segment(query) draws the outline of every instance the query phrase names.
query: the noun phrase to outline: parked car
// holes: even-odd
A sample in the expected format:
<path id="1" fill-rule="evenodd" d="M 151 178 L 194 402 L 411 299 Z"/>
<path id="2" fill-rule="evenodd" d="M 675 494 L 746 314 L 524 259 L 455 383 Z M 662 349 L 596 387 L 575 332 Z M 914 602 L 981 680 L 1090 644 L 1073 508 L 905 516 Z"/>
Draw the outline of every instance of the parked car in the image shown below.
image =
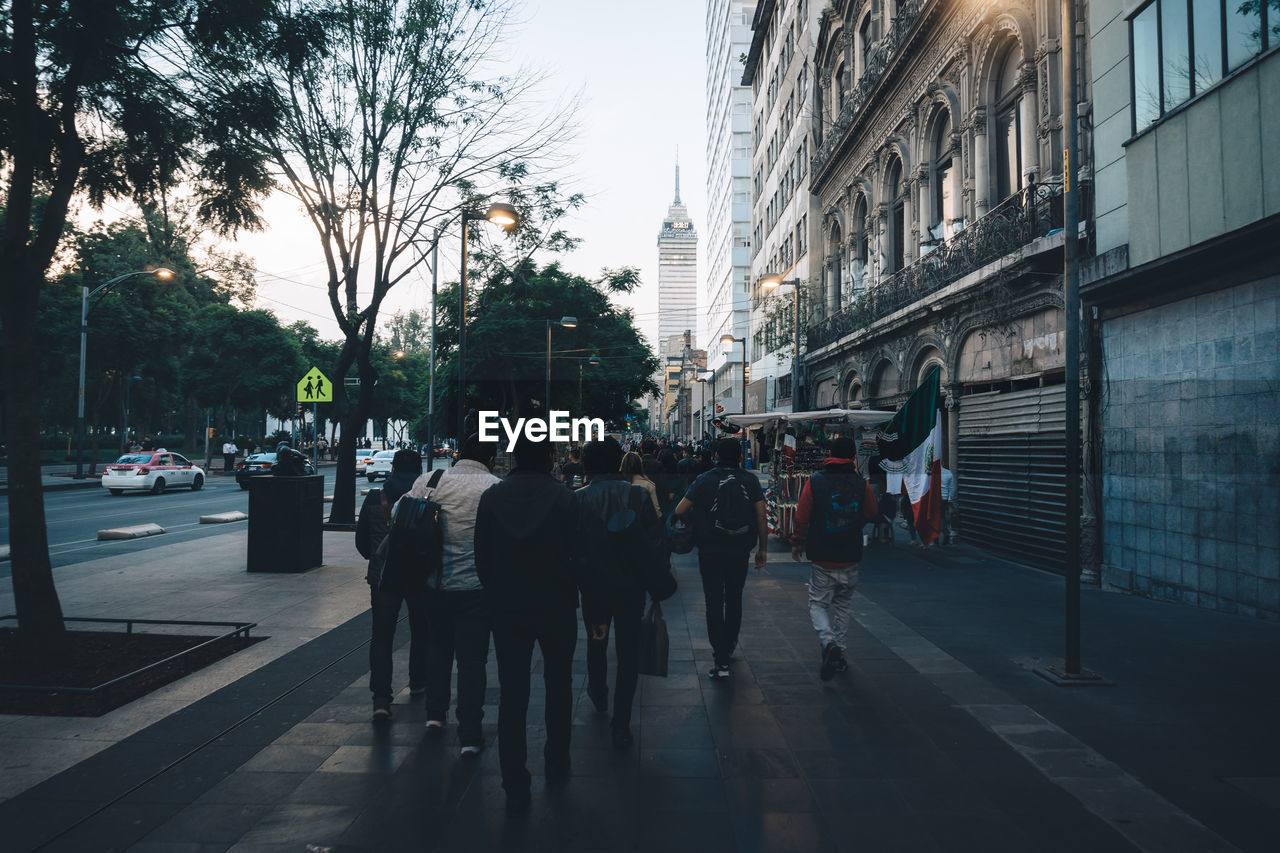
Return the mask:
<path id="1" fill-rule="evenodd" d="M 367 458 L 364 472 L 369 482 L 374 482 L 379 479 L 386 479 L 390 476 L 392 464 L 396 451 L 392 450 L 382 450 Z"/>
<path id="2" fill-rule="evenodd" d="M 378 451 L 367 448 L 357 448 L 356 462 L 355 471 L 357 475 L 366 473 L 367 467 L 369 462 Z"/>
<path id="3" fill-rule="evenodd" d="M 180 455 L 163 449 L 130 453 L 120 456 L 117 461 L 104 467 L 101 485 L 117 497 L 127 490 L 148 491 L 154 494 L 160 494 L 170 487 L 187 486 L 193 491 L 201 490 L 205 479 L 205 471 Z"/>
<path id="4" fill-rule="evenodd" d="M 270 475 L 272 467 L 277 459 L 277 452 L 254 453 L 236 465 L 235 474 L 236 480 L 242 490 L 249 490 L 249 482 L 254 476 Z M 309 456 L 306 461 L 305 473 L 311 475 L 316 473 Z"/>

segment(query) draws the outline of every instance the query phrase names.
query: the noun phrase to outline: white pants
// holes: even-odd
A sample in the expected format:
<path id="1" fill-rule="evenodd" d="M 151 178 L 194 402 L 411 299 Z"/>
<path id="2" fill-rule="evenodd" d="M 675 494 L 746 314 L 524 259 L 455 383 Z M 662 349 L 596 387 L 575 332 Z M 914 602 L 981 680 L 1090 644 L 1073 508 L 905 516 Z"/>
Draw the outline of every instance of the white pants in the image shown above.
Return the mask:
<path id="1" fill-rule="evenodd" d="M 812 625 L 817 632 L 824 648 L 833 642 L 841 651 L 847 650 L 847 632 L 851 615 L 853 595 L 858 581 L 858 570 L 856 566 L 843 569 L 825 569 L 815 565 L 811 565 L 811 576 L 809 584 L 809 609 Z"/>

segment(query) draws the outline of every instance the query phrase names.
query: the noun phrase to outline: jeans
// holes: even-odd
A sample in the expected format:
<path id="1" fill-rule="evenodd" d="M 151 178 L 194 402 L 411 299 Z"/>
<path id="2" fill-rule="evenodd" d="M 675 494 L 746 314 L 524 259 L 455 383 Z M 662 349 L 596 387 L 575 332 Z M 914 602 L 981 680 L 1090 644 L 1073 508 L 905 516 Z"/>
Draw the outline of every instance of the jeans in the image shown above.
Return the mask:
<path id="1" fill-rule="evenodd" d="M 812 625 L 817 632 L 823 647 L 833 643 L 842 651 L 847 650 L 847 634 L 852 608 L 853 595 L 858 581 L 858 571 L 857 566 L 843 569 L 825 569 L 815 564 L 811 568 L 809 587 L 809 609 Z"/>
<path id="2" fill-rule="evenodd" d="M 493 633 L 500 687 L 499 716 L 499 760 L 504 788 L 508 791 L 528 790 L 531 778 L 527 768 L 527 716 L 530 694 L 532 652 L 535 641 L 541 650 L 545 696 L 545 723 L 547 735 L 544 756 L 546 767 L 553 772 L 568 772 L 572 718 L 573 688 L 572 664 L 577 638 L 576 609 L 549 608 L 533 611 L 495 613 Z"/>
<path id="3" fill-rule="evenodd" d="M 370 672 L 369 686 L 375 700 L 390 700 L 392 696 L 392 648 L 402 602 L 407 606 L 411 633 L 410 643 L 409 684 L 414 688 L 424 685 L 427 679 L 427 660 L 428 640 L 426 606 L 423 593 L 404 593 L 375 589 L 371 589 L 370 600 L 372 612 L 372 634 L 369 652 Z"/>
<path id="4" fill-rule="evenodd" d="M 429 638 L 426 679 L 426 707 L 428 719 L 445 720 L 451 700 L 451 675 L 455 657 L 457 661 L 458 679 L 457 715 L 459 740 L 463 746 L 480 745 L 484 742 L 481 725 L 486 684 L 486 665 L 489 646 L 490 616 L 483 590 L 453 591 L 428 590 L 425 597 L 428 617 Z"/>
<path id="5" fill-rule="evenodd" d="M 232 472 L 234 469 L 235 461 L 235 454 L 227 453 L 223 453 L 224 468 L 224 472 Z"/>
<path id="6" fill-rule="evenodd" d="M 633 703 L 638 681 L 639 629 L 645 601 L 643 592 L 632 595 L 615 596 L 609 603 L 607 613 L 603 614 L 603 625 L 612 622 L 616 669 L 616 679 L 611 726 L 615 729 L 626 729 L 630 727 Z M 607 657 L 608 637 L 601 640 L 589 639 L 593 626 L 584 615 L 584 624 L 588 632 L 587 663 L 589 693 L 607 691 Z"/>
<path id="7" fill-rule="evenodd" d="M 732 654 L 736 646 L 742 619 L 742 594 L 748 572 L 749 552 L 708 553 L 700 548 L 698 560 L 706 604 L 706 617 L 708 637 L 713 650 L 715 665 L 728 666 Z"/>

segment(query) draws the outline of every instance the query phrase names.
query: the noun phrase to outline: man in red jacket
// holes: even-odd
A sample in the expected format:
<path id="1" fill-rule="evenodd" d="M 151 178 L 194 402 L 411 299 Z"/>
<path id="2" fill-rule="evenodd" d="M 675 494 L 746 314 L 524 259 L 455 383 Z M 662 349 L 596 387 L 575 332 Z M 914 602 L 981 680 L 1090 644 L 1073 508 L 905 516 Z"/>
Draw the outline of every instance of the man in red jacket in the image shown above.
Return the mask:
<path id="1" fill-rule="evenodd" d="M 792 544 L 792 559 L 799 561 L 806 555 L 812 564 L 809 592 L 810 619 L 822 642 L 821 679 L 828 682 L 836 672 L 846 671 L 847 632 L 862 551 L 864 524 L 877 516 L 878 508 L 874 492 L 857 471 L 855 446 L 851 438 L 841 436 L 832 443 L 831 455 L 823 462 L 823 469 L 810 477 L 804 485 L 797 506 Z"/>

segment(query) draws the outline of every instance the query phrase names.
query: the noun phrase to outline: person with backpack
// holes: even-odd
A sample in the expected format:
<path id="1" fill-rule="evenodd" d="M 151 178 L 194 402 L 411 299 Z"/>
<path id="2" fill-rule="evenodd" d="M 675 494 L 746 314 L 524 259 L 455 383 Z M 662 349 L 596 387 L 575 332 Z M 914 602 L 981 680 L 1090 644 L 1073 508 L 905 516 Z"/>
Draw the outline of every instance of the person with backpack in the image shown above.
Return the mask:
<path id="1" fill-rule="evenodd" d="M 602 713 L 608 710 L 607 655 L 610 622 L 614 626 L 615 684 L 611 727 L 613 747 L 624 750 L 634 742 L 630 726 L 638 675 L 640 628 L 648 580 L 657 565 L 666 566 L 656 507 L 650 491 L 629 482 L 627 474 L 619 470 L 624 453 L 614 438 L 589 443 L 583 453 L 588 485 L 576 493 L 579 504 L 579 535 L 577 541 L 577 560 L 595 577 L 594 595 L 583 600 L 583 621 L 589 633 L 587 651 L 588 694 L 597 710 Z"/>
<path id="2" fill-rule="evenodd" d="M 372 633 L 369 651 L 370 677 L 369 687 L 373 697 L 373 718 L 375 722 L 389 721 L 392 716 L 392 646 L 402 604 L 407 607 L 410 626 L 409 686 L 411 699 L 421 697 L 426 690 L 428 638 L 424 588 L 401 570 L 401 566 L 387 567 L 388 535 L 393 506 L 410 489 L 421 472 L 421 456 L 411 451 L 401 451 L 393 456 L 391 473 L 381 489 L 371 489 L 360 509 L 355 536 L 357 551 L 369 561 L 366 580 L 370 586 Z"/>
<path id="3" fill-rule="evenodd" d="M 445 726 L 451 698 L 451 678 L 455 657 L 457 661 L 457 704 L 458 734 L 462 757 L 475 756 L 486 745 L 481 728 L 491 625 L 487 600 L 475 566 L 475 540 L 476 518 L 481 496 L 501 480 L 492 474 L 498 442 L 484 442 L 474 433 L 464 442 L 459 460 L 453 467 L 419 477 L 408 496 L 429 499 L 439 505 L 442 548 L 438 571 L 426 573 L 426 602 L 429 637 L 427 663 L 426 730 L 438 734 Z"/>
<path id="4" fill-rule="evenodd" d="M 812 624 L 821 642 L 820 679 L 828 681 L 838 672 L 847 671 L 847 634 L 863 545 L 863 528 L 866 522 L 874 520 L 879 512 L 873 489 L 859 474 L 856 463 L 856 451 L 852 438 L 841 436 L 832 443 L 830 456 L 824 460 L 823 467 L 805 482 L 798 500 L 792 542 L 792 557 L 799 562 L 805 555 L 812 563 L 809 585 L 809 611 Z"/>
<path id="5" fill-rule="evenodd" d="M 708 676 L 716 681 L 729 678 L 732 651 L 736 648 L 742 617 L 742 596 L 748 571 L 748 554 L 758 542 L 754 563 L 758 571 L 767 561 L 768 529 L 763 491 L 757 478 L 739 467 L 741 445 L 737 438 L 724 438 L 716 445 L 717 466 L 698 477 L 673 511 L 679 518 L 693 513 L 699 568 L 705 596 L 708 637 L 713 649 L 714 661 Z"/>
<path id="6" fill-rule="evenodd" d="M 589 597 L 589 579 L 574 558 L 573 548 L 578 532 L 577 496 L 551 475 L 553 444 L 533 441 L 522 433 L 514 448 L 516 468 L 502 481 L 486 491 L 480 499 L 475 528 L 475 563 L 491 610 L 500 689 L 498 731 L 499 763 L 509 811 L 520 812 L 529 808 L 531 779 L 527 766 L 527 716 L 530 694 L 530 673 L 534 644 L 540 648 L 544 683 L 546 739 L 543 763 L 548 784 L 566 781 L 570 774 L 570 744 L 573 704 L 573 660 L 576 643 L 578 596 Z"/>

